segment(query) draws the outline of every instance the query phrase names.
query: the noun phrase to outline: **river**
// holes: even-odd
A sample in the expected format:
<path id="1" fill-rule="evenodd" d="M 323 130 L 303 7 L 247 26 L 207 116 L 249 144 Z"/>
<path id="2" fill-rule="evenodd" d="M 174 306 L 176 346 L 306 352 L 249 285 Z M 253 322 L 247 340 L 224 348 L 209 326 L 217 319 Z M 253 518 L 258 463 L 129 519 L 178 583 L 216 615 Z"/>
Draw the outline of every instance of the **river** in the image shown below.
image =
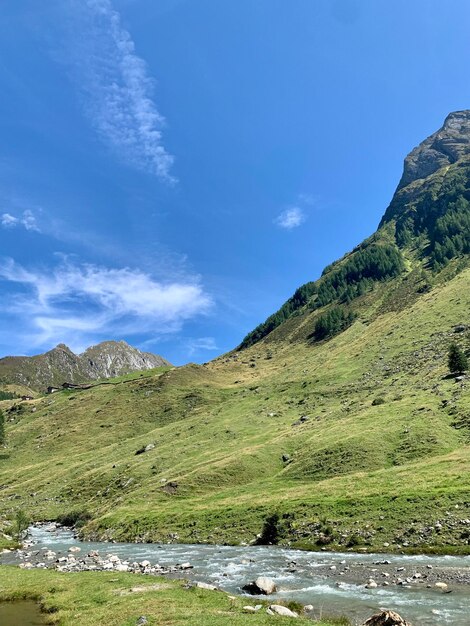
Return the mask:
<path id="1" fill-rule="evenodd" d="M 96 549 L 103 555 L 114 554 L 123 560 L 134 561 L 148 560 L 166 567 L 190 561 L 193 568 L 184 572 L 185 578 L 211 583 L 230 593 L 240 594 L 243 585 L 261 575 L 272 577 L 280 590 L 269 598 L 291 599 L 315 606 L 311 616 L 319 617 L 323 614 L 345 615 L 359 623 L 381 607 L 395 610 L 415 626 L 470 626 L 470 556 L 406 556 L 402 555 L 310 552 L 267 546 L 218 546 L 208 545 L 115 543 L 78 541 L 70 530 L 46 526 L 30 528 L 30 538 L 34 544 L 28 551 L 38 560 L 43 549 L 47 548 L 57 553 L 66 554 L 72 545 L 80 547 L 83 554 Z M 20 558 L 14 553 L 2 555 L 1 563 L 18 563 Z M 448 585 L 447 594 L 434 586 L 436 581 L 445 581 Z M 365 585 L 370 577 L 378 583 L 378 588 L 366 589 Z M 246 604 L 256 603 L 249 597 Z M 400 577 L 403 583 L 395 584 Z"/>

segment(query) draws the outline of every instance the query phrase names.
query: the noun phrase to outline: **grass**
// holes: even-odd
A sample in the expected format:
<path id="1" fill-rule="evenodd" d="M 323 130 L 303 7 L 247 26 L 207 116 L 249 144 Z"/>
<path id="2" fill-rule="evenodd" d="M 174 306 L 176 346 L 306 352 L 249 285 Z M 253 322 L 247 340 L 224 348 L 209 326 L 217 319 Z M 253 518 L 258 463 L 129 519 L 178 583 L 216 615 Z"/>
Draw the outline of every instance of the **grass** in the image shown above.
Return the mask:
<path id="1" fill-rule="evenodd" d="M 46 623 L 64 626 L 134 626 L 140 616 L 147 616 L 149 626 L 173 626 L 190 624 L 194 626 L 242 626 L 248 622 L 254 626 L 272 624 L 298 624 L 307 623 L 306 617 L 298 619 L 268 616 L 263 609 L 253 615 L 243 612 L 243 605 L 251 603 L 245 598 L 230 596 L 222 592 L 209 591 L 196 588 L 187 589 L 183 581 L 127 574 L 99 572 L 84 572 L 72 574 L 65 574 L 47 570 L 23 570 L 12 567 L 0 567 L 0 601 L 19 599 L 33 599 L 39 602 L 45 614 Z M 313 622 L 308 619 L 308 623 L 318 626 L 331 626 L 339 622 L 325 620 Z"/>
<path id="2" fill-rule="evenodd" d="M 86 390 L 62 392 L 20 406 L 20 410 L 6 414 L 8 446 L 0 458 L 1 515 L 6 517 L 22 507 L 35 519 L 50 519 L 84 510 L 93 517 L 81 530 L 89 536 L 123 540 L 239 543 L 254 541 L 269 515 L 279 515 L 278 539 L 282 544 L 313 548 L 410 551 L 470 552 L 464 520 L 469 517 L 470 399 L 467 382 L 457 384 L 447 376 L 447 347 L 454 339 L 464 348 L 470 346 L 469 332 L 455 334 L 452 327 L 467 322 L 470 302 L 470 269 L 453 275 L 451 267 L 446 268 L 447 281 L 435 277 L 433 290 L 418 294 L 422 271 L 408 259 L 409 272 L 393 282 L 381 284 L 354 304 L 359 315 L 351 327 L 331 340 L 312 344 L 309 339 L 318 312 L 296 316 L 264 341 L 245 351 L 230 353 L 208 364 L 150 372 Z M 156 446 L 144 454 L 134 454 L 149 444 Z"/>
<path id="3" fill-rule="evenodd" d="M 0 536 L 0 552 L 5 549 L 10 550 L 14 550 L 19 548 L 20 544 L 14 540 L 6 537 Z"/>

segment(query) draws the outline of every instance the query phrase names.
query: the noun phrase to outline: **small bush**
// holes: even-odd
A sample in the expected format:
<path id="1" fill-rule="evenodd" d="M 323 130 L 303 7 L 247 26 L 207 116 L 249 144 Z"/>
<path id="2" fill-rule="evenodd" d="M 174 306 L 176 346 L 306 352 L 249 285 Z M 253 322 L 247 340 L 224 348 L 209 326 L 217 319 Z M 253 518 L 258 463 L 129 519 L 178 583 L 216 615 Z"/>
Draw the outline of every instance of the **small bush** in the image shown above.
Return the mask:
<path id="1" fill-rule="evenodd" d="M 12 528 L 12 533 L 13 537 L 19 544 L 25 536 L 27 531 L 30 524 L 30 520 L 24 511 L 20 509 L 16 513 L 13 521 Z"/>
<path id="2" fill-rule="evenodd" d="M 290 600 L 285 602 L 285 606 L 291 610 L 299 614 L 300 615 L 303 613 L 304 609 L 304 605 L 301 603 L 297 601 L 293 600 Z"/>
<path id="3" fill-rule="evenodd" d="M 361 536 L 357 534 L 354 534 L 349 537 L 347 544 L 346 543 L 347 547 L 353 547 L 360 546 L 364 545 L 364 540 Z"/>
<path id="4" fill-rule="evenodd" d="M 0 390 L 0 400 L 7 400 L 14 399 L 18 398 L 18 395 L 12 392 L 9 392 Z"/>
<path id="5" fill-rule="evenodd" d="M 86 524 L 92 517 L 91 513 L 85 510 L 75 510 L 58 516 L 56 520 L 60 525 L 67 527 L 74 527 L 79 528 Z"/>
<path id="6" fill-rule="evenodd" d="M 451 373 L 460 373 L 466 371 L 468 368 L 468 359 L 464 353 L 457 344 L 453 343 L 449 346 L 448 353 L 448 366 Z"/>
<path id="7" fill-rule="evenodd" d="M 279 539 L 279 522 L 280 524 L 279 516 L 276 512 L 266 518 L 263 527 L 260 537 L 256 540 L 256 545 L 273 545 L 278 543 Z"/>
<path id="8" fill-rule="evenodd" d="M 372 406 L 376 406 L 380 405 L 385 404 L 385 399 L 382 397 L 376 397 L 378 398 L 374 398 L 372 402 Z"/>

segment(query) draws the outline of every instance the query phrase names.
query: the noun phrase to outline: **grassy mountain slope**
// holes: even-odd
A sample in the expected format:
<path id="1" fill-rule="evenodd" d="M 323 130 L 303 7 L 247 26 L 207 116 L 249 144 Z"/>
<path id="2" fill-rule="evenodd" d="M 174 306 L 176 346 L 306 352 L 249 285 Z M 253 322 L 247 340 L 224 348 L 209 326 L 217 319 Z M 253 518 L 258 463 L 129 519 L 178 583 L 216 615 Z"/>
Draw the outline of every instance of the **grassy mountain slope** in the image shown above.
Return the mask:
<path id="1" fill-rule="evenodd" d="M 70 510 L 87 509 L 94 518 L 87 531 L 104 536 L 158 540 L 221 541 L 252 540 L 272 513 L 289 514 L 278 526 L 286 540 L 312 544 L 333 539 L 333 545 L 352 545 L 366 541 L 379 548 L 384 542 L 421 546 L 450 544 L 467 549 L 466 528 L 457 521 L 468 516 L 470 485 L 469 474 L 470 400 L 467 383 L 446 379 L 446 347 L 452 339 L 466 346 L 469 334 L 452 330 L 468 318 L 470 275 L 468 268 L 416 298 L 419 282 L 412 273 L 363 297 L 362 313 L 350 328 L 331 340 L 312 344 L 307 340 L 317 312 L 310 313 L 279 329 L 278 335 L 241 353 L 232 353 L 205 366 L 190 366 L 128 382 L 77 392 L 61 392 L 52 397 L 24 404 L 8 425 L 9 446 L 1 462 L 2 509 L 5 514 L 22 505 L 37 517 L 52 518 Z M 392 308 L 409 292 L 412 304 L 397 311 Z M 438 531 L 415 532 L 439 521 L 444 527 Z M 134 453 L 151 442 L 156 447 L 140 455 Z M 304 414 L 310 418 L 294 426 Z M 282 462 L 287 453 L 292 462 Z"/>
<path id="2" fill-rule="evenodd" d="M 455 247 L 443 262 L 436 262 L 431 244 L 433 224 L 445 217 L 443 189 L 433 192 L 440 208 L 424 226 L 419 219 L 402 242 L 397 224 L 403 214 L 418 215 L 419 193 L 387 214 L 378 232 L 324 272 L 319 280 L 304 287 L 270 328 L 256 333 L 237 350 L 203 366 L 193 365 L 126 379 L 87 390 L 59 392 L 53 396 L 19 404 L 7 413 L 8 446 L 0 459 L 1 514 L 8 515 L 21 506 L 37 518 L 54 518 L 65 513 L 82 513 L 85 534 L 118 539 L 233 542 L 261 539 L 312 547 L 355 548 L 470 551 L 467 520 L 470 516 L 470 406 L 469 381 L 447 376 L 447 350 L 451 341 L 470 349 L 470 270 L 468 253 Z M 466 129 L 467 114 L 459 127 L 451 116 L 445 136 L 418 148 L 408 167 L 423 179 L 405 177 L 397 194 L 414 185 L 427 189 L 436 176 L 461 168 L 466 156 L 459 140 L 456 160 L 445 162 L 436 147 L 454 141 L 457 130 Z M 452 219 L 467 210 L 462 202 L 455 208 L 455 185 L 449 191 Z M 465 201 L 466 182 L 456 195 Z M 462 226 L 463 244 L 469 233 Z M 15 403 L 3 401 L 4 410 Z"/>

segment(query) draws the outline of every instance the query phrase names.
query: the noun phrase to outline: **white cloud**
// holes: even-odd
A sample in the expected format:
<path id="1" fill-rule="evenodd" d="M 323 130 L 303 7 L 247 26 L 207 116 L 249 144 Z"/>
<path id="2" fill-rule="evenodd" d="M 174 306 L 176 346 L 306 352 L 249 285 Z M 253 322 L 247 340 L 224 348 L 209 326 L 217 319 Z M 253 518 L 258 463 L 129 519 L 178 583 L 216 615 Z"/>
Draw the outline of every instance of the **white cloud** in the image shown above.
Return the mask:
<path id="1" fill-rule="evenodd" d="M 201 337 L 199 338 L 191 339 L 187 341 L 188 349 L 188 353 L 191 355 L 201 350 L 214 351 L 219 349 L 214 338 L 212 337 Z"/>
<path id="2" fill-rule="evenodd" d="M 149 333 L 164 334 L 178 331 L 186 320 L 208 312 L 213 302 L 196 277 L 189 277 L 170 282 L 162 282 L 141 271 L 128 268 L 106 268 L 88 264 L 80 265 L 65 261 L 55 268 L 40 271 L 27 269 L 8 258 L 0 264 L 0 279 L 19 285 L 19 290 L 3 302 L 3 313 L 14 314 L 18 324 L 36 346 L 47 346 L 60 342 L 83 346 L 96 338 Z"/>
<path id="3" fill-rule="evenodd" d="M 291 207 L 280 213 L 280 215 L 275 219 L 275 223 L 282 228 L 290 230 L 299 226 L 306 220 L 305 215 L 301 208 L 297 207 Z"/>
<path id="4" fill-rule="evenodd" d="M 85 23 L 78 22 L 71 46 L 74 64 L 77 71 L 77 83 L 85 95 L 85 108 L 93 124 L 102 138 L 129 162 L 170 182 L 176 180 L 169 174 L 174 158 L 163 147 L 161 130 L 164 125 L 164 119 L 159 113 L 153 100 L 154 82 L 148 74 L 145 61 L 136 54 L 134 43 L 128 31 L 122 26 L 120 14 L 114 9 L 110 0 L 87 0 L 74 4 L 77 20 L 81 11 Z"/>
<path id="5" fill-rule="evenodd" d="M 8 228 L 14 227 L 19 224 L 19 219 L 15 217 L 8 213 L 4 213 L 1 217 L 1 223 L 3 227 Z"/>
<path id="6" fill-rule="evenodd" d="M 31 210 L 25 210 L 19 218 L 8 213 L 1 214 L 0 220 L 2 227 L 7 228 L 14 228 L 18 226 L 23 226 L 26 230 L 40 232 L 39 228 L 37 224 L 36 218 Z"/>

